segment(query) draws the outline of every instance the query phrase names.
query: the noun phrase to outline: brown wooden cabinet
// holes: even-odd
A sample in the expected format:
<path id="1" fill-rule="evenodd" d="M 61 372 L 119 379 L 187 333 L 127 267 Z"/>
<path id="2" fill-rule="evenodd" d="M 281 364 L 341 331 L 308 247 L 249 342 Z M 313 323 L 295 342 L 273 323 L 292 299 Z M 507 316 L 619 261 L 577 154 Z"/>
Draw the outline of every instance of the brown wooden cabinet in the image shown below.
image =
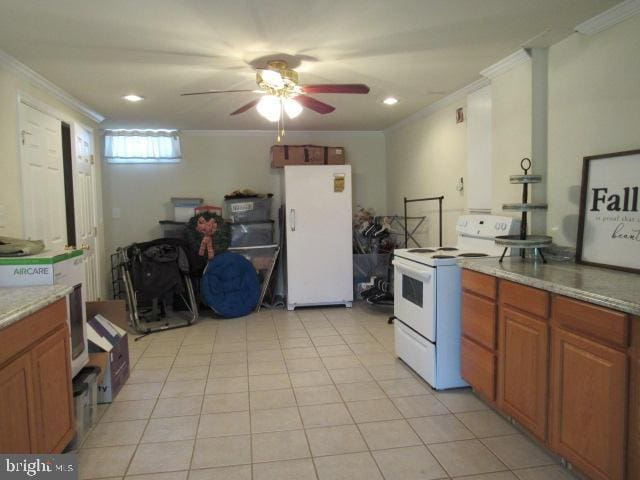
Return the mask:
<path id="1" fill-rule="evenodd" d="M 549 328 L 547 322 L 505 306 L 501 306 L 499 326 L 499 373 L 498 404 L 508 414 L 543 441 L 546 440 L 547 422 L 549 347 L 548 332 Z"/>
<path id="2" fill-rule="evenodd" d="M 74 429 L 74 423 L 73 400 L 70 388 L 71 376 L 69 360 L 69 336 L 66 329 L 61 328 L 33 348 L 32 353 L 32 358 L 34 382 L 34 397 L 36 409 L 36 423 L 38 427 L 38 433 L 37 452 L 43 452 L 62 451 L 68 442 L 67 433 Z"/>
<path id="3" fill-rule="evenodd" d="M 623 480 L 625 463 L 628 358 L 624 353 L 559 328 L 554 328 L 552 362 L 551 447 L 570 462 L 594 479 Z"/>
<path id="4" fill-rule="evenodd" d="M 545 446 L 561 456 L 575 468 L 594 480 L 640 480 L 640 318 L 599 306 L 476 272 L 463 270 L 461 363 L 462 375 L 480 395 L 539 439 Z"/>
<path id="5" fill-rule="evenodd" d="M 463 269 L 462 276 L 462 295 L 461 328 L 462 333 L 461 348 L 461 376 L 486 400 L 492 403 L 496 401 L 497 347 L 497 308 L 495 299 L 497 294 L 497 280 L 493 277 Z"/>
<path id="6" fill-rule="evenodd" d="M 0 331 L 0 432 L 0 451 L 4 453 L 60 453 L 72 438 L 75 432 L 71 378 L 69 335 L 66 319 L 66 303 L 63 299 L 31 315 Z"/>
<path id="7" fill-rule="evenodd" d="M 22 453 L 35 451 L 36 445 L 36 439 L 32 434 L 35 430 L 35 413 L 33 409 L 33 379 L 32 368 L 29 353 L 18 357 L 0 369 L 0 433 L 0 453 Z"/>

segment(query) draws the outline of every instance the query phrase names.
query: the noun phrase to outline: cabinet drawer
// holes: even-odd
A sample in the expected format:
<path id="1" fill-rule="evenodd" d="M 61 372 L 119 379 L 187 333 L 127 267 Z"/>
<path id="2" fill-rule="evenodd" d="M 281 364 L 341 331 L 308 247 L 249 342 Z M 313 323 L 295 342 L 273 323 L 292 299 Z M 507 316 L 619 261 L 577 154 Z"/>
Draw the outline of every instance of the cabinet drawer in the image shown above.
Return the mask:
<path id="1" fill-rule="evenodd" d="M 0 365 L 47 335 L 54 330 L 62 326 L 66 327 L 67 310 L 66 309 L 66 301 L 64 298 L 39 310 L 25 318 L 3 329 L 0 338 Z"/>
<path id="2" fill-rule="evenodd" d="M 488 400 L 495 401 L 496 357 L 493 353 L 487 350 L 462 336 L 461 343 L 461 373 L 463 378 Z"/>
<path id="3" fill-rule="evenodd" d="M 496 304 L 488 300 L 468 292 L 463 292 L 462 297 L 462 334 L 491 350 L 496 350 Z"/>
<path id="4" fill-rule="evenodd" d="M 482 296 L 492 299 L 496 299 L 497 289 L 497 280 L 495 277 L 470 270 L 464 269 L 462 273 L 462 288 L 468 290 Z"/>
<path id="5" fill-rule="evenodd" d="M 553 314 L 554 322 L 560 327 L 587 335 L 619 347 L 627 347 L 629 340 L 629 317 L 625 314 L 602 307 L 561 296 L 555 296 L 553 304 Z"/>
<path id="6" fill-rule="evenodd" d="M 500 303 L 514 307 L 517 309 L 527 312 L 542 318 L 549 318 L 549 293 L 545 291 L 527 286 L 508 281 L 500 280 Z"/>

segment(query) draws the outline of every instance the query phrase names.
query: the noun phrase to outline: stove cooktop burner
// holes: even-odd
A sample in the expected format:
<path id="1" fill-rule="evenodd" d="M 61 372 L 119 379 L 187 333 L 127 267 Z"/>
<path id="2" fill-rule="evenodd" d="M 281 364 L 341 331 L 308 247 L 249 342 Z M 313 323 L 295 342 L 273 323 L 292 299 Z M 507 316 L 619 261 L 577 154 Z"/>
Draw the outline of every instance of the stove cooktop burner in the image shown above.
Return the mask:
<path id="1" fill-rule="evenodd" d="M 454 247 L 441 247 L 437 249 L 440 251 L 457 251 L 458 249 Z"/>
<path id="2" fill-rule="evenodd" d="M 435 252 L 435 250 L 426 248 L 416 248 L 406 251 L 409 253 L 431 253 Z"/>
<path id="3" fill-rule="evenodd" d="M 458 255 L 458 257 L 486 257 L 490 255 L 483 253 L 475 253 L 471 252 L 469 253 L 463 253 Z"/>
<path id="4" fill-rule="evenodd" d="M 431 258 L 436 259 L 446 259 L 455 258 L 455 257 L 451 255 L 437 254 L 439 255 L 435 255 L 431 256 Z"/>

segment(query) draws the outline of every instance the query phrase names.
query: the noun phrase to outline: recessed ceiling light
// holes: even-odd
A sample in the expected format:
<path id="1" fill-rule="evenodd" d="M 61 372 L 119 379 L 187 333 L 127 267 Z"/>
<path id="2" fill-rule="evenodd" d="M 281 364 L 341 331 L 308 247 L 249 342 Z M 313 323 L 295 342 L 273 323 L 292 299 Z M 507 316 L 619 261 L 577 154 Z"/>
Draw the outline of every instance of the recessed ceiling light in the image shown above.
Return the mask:
<path id="1" fill-rule="evenodd" d="M 123 100 L 124 99 L 130 102 L 138 102 L 143 100 L 145 98 L 138 95 L 132 94 L 128 94 L 130 95 L 123 96 Z"/>
<path id="2" fill-rule="evenodd" d="M 383 100 L 383 102 L 384 104 L 389 105 L 394 105 L 398 103 L 398 99 L 394 97 L 389 97 Z"/>

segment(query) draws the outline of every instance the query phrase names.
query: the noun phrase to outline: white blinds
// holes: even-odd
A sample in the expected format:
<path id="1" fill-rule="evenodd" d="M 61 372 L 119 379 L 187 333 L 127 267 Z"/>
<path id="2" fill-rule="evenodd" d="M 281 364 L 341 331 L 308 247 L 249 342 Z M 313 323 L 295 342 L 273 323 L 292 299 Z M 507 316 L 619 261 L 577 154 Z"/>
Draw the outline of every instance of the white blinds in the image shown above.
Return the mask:
<path id="1" fill-rule="evenodd" d="M 104 155 L 109 163 L 178 163 L 181 159 L 180 141 L 178 131 L 174 130 L 113 130 L 105 132 Z"/>

